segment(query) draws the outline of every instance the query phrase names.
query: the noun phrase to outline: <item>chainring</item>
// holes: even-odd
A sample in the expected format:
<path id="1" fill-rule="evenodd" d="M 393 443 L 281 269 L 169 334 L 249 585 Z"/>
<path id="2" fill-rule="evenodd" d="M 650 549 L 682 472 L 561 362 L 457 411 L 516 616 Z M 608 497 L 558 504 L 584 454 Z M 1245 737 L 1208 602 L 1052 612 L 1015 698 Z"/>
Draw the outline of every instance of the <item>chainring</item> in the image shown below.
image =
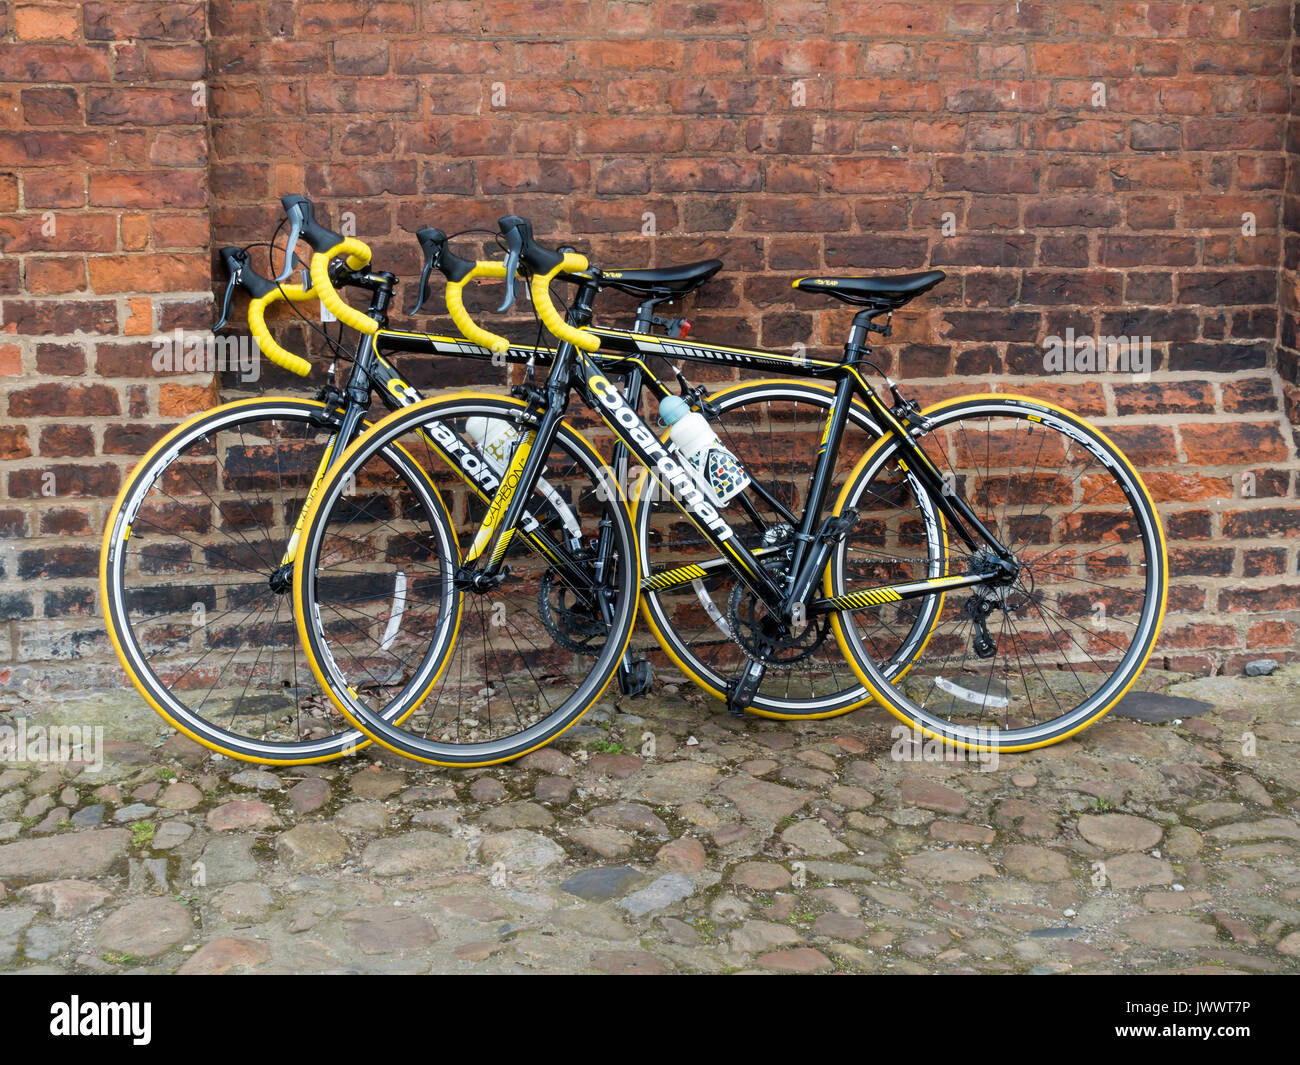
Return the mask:
<path id="1" fill-rule="evenodd" d="M 539 582 L 538 593 L 539 616 L 543 624 L 558 644 L 571 652 L 596 657 L 604 647 L 608 637 L 608 629 L 602 618 L 593 615 L 589 606 L 579 601 L 575 593 L 564 584 L 555 580 L 553 571 L 548 571 Z"/>
<path id="2" fill-rule="evenodd" d="M 796 634 L 782 635 L 765 607 L 746 586 L 738 583 L 733 590 L 729 601 L 728 618 L 734 640 L 751 660 L 768 665 L 789 665 L 805 660 L 819 649 L 830 630 L 830 616 L 825 614 L 804 622 Z"/>

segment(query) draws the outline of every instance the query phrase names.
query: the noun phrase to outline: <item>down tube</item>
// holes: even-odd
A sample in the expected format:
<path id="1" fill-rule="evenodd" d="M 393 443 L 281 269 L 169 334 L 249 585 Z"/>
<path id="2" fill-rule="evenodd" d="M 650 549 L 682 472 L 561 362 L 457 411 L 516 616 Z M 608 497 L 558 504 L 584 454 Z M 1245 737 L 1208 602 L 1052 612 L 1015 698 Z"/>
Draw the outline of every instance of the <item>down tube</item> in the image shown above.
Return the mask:
<path id="1" fill-rule="evenodd" d="M 723 557 L 729 560 L 744 583 L 772 609 L 779 611 L 783 600 L 782 592 L 746 549 L 740 546 L 731 526 L 698 487 L 692 475 L 666 450 L 652 431 L 624 399 L 618 387 L 608 380 L 585 352 L 578 351 L 577 365 L 584 398 L 663 487 L 679 508 Z"/>

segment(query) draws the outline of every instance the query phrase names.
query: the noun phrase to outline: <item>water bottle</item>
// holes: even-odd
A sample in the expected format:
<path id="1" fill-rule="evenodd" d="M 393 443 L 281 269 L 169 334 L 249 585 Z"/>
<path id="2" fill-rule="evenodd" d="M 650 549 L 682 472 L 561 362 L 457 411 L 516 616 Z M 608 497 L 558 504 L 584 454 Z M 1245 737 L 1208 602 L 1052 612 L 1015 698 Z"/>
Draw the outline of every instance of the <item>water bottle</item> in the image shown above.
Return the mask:
<path id="1" fill-rule="evenodd" d="M 514 446 L 520 437 L 518 431 L 505 420 L 474 416 L 466 420 L 465 427 L 466 432 L 478 446 L 496 473 L 503 475 Z"/>
<path id="2" fill-rule="evenodd" d="M 698 483 L 709 490 L 719 505 L 725 504 L 750 484 L 750 478 L 737 457 L 723 445 L 702 414 L 692 411 L 686 401 L 676 396 L 669 396 L 660 401 L 659 416 L 668 427 L 670 439 L 688 468 L 695 476 Z"/>
<path id="3" fill-rule="evenodd" d="M 475 443 L 489 466 L 498 476 L 504 476 L 513 450 L 521 435 L 516 428 L 503 419 L 472 416 L 466 420 L 465 431 Z M 539 477 L 535 491 L 549 502 L 559 516 L 569 538 L 571 548 L 582 536 L 582 527 L 572 509 L 565 501 L 562 495 L 543 477 Z"/>

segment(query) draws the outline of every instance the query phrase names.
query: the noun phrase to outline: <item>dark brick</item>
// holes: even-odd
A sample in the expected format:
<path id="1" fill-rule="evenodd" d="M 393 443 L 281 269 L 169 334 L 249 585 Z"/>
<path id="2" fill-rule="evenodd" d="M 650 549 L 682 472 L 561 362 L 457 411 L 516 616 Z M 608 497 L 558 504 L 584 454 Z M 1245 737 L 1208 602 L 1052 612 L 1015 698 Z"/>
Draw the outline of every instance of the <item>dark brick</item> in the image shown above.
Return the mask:
<path id="1" fill-rule="evenodd" d="M 90 577 L 98 573 L 98 549 L 93 547 L 66 546 L 54 548 L 34 548 L 20 551 L 18 555 L 18 575 L 21 580 Z"/>

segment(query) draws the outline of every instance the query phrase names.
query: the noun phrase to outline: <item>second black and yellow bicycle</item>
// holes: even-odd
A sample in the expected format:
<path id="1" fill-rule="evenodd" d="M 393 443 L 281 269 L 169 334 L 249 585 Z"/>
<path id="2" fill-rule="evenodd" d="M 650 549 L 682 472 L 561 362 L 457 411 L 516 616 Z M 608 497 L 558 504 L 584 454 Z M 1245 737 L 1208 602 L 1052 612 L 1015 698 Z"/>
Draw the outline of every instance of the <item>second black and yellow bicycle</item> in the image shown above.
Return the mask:
<path id="1" fill-rule="evenodd" d="M 343 322 L 363 327 L 354 348 L 331 342 L 333 358 L 348 367 L 344 377 L 323 386 L 315 396 L 272 395 L 236 400 L 197 414 L 163 434 L 127 477 L 106 521 L 100 564 L 101 599 L 107 631 L 131 683 L 168 724 L 220 754 L 261 763 L 292 764 L 335 759 L 371 742 L 338 711 L 314 679 L 300 648 L 290 600 L 293 560 L 307 505 L 331 464 L 369 423 L 371 404 L 397 410 L 422 398 L 390 360 L 408 354 L 504 363 L 550 365 L 552 349 L 517 345 L 496 352 L 457 337 L 387 327 L 396 278 L 370 266 L 370 250 L 363 242 L 334 233 L 317 221 L 311 202 L 296 194 L 283 200 L 292 228 L 279 281 L 258 275 L 245 248 L 227 247 L 221 253 L 229 280 L 221 319 L 227 320 L 236 289 L 249 293 L 248 322 L 263 359 L 303 377 L 312 364 L 274 341 L 265 316 L 276 303 L 321 300 Z M 679 297 L 700 285 L 722 265 L 713 260 L 628 276 L 623 287 L 642 298 L 636 327 L 649 329 L 666 290 Z M 298 235 L 313 249 L 314 280 L 289 282 Z M 426 479 L 428 514 L 451 537 L 451 518 Z M 628 659 L 625 680 L 629 689 L 647 681 L 645 661 Z M 446 239 L 433 230 L 420 233 L 425 252 L 436 259 Z M 339 288 L 366 292 L 370 302 L 363 313 L 344 302 Z M 409 455 L 393 449 L 388 456 L 415 477 L 417 469 Z M 390 585 L 388 606 L 401 602 Z"/>
<path id="2" fill-rule="evenodd" d="M 513 398 L 469 393 L 432 398 L 391 413 L 349 446 L 310 500 L 293 564 L 295 616 L 310 666 L 338 709 L 370 737 L 413 758 L 442 764 L 482 765 L 517 757 L 556 738 L 594 703 L 624 661 L 640 599 L 669 656 L 730 707 L 784 716 L 827 716 L 874 698 L 921 733 L 961 747 L 1017 751 L 1057 742 L 1101 718 L 1135 681 L 1151 651 L 1164 610 L 1167 572 L 1163 532 L 1139 474 L 1103 433 L 1056 405 L 1012 395 L 969 395 L 922 411 L 887 377 L 888 403 L 869 384 L 871 330 L 887 334 L 892 311 L 944 279 L 939 270 L 896 277 L 803 277 L 794 286 L 858 306 L 840 362 L 589 328 L 592 295 L 613 281 L 580 255 L 541 248 L 522 219 L 502 219 L 511 263 L 475 263 L 453 285 L 475 276 L 513 278 L 515 259 L 529 276 L 532 306 L 558 342 L 541 381 L 530 379 Z M 758 490 L 723 508 L 608 376 L 650 355 L 781 372 L 826 398 L 820 434 L 788 438 L 784 451 L 814 454 L 807 482 L 756 468 Z M 602 426 L 658 487 L 633 499 L 578 429 Z M 844 474 L 842 442 L 859 415 L 880 434 Z M 455 286 L 448 306 L 464 333 L 490 348 L 510 348 L 467 316 Z M 578 286 L 566 320 L 552 302 L 551 283 L 561 277 Z M 434 490 L 449 503 L 455 535 L 434 512 Z M 817 666 L 839 654 L 857 683 Z M 772 692 L 774 674 L 787 685 L 810 682 L 808 693 Z M 684 398 L 707 412 L 709 399 L 681 381 Z M 784 386 L 766 382 L 773 403 Z"/>

